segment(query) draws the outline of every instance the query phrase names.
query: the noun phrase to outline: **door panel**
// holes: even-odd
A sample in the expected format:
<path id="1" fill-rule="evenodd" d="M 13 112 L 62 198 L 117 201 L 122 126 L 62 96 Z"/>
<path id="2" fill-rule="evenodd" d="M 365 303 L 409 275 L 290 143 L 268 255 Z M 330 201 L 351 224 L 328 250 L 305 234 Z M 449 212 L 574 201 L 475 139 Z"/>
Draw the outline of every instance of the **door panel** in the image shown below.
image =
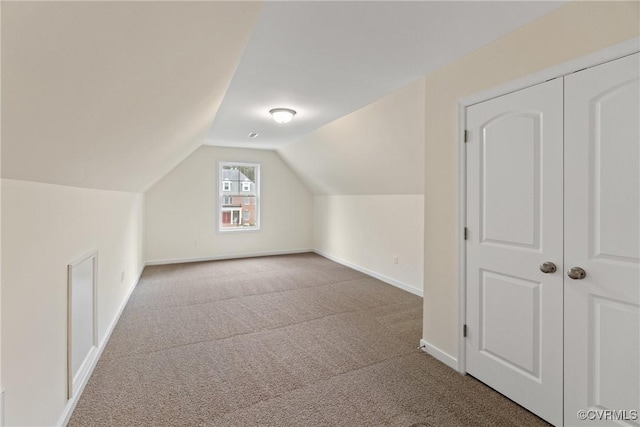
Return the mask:
<path id="1" fill-rule="evenodd" d="M 638 408 L 637 394 L 627 392 L 624 387 L 619 386 L 629 382 L 626 376 L 638 378 L 639 345 L 637 340 L 631 339 L 618 333 L 633 324 L 637 325 L 640 321 L 638 314 L 637 306 L 630 304 L 594 296 L 590 301 L 589 314 L 591 321 L 592 337 L 589 352 L 594 355 L 590 381 L 594 384 L 591 398 L 592 406 L 611 409 L 629 409 Z M 620 369 L 620 367 L 627 367 L 627 369 Z"/>
<path id="2" fill-rule="evenodd" d="M 538 325 L 540 320 L 540 283 L 509 276 L 499 273 L 481 270 L 480 289 L 480 323 L 479 328 L 480 352 L 484 355 L 488 356 L 512 369 L 539 380 L 540 368 L 539 364 L 540 336 Z M 505 323 L 504 319 L 511 319 Z M 510 337 L 508 341 L 503 338 Z"/>
<path id="3" fill-rule="evenodd" d="M 639 262 L 640 240 L 640 54 L 631 56 L 570 75 L 565 78 L 565 155 L 567 160 L 565 170 L 565 259 L 567 268 L 579 265 L 587 274 L 583 280 L 565 279 L 565 425 L 640 425 L 629 411 L 640 411 L 640 275 Z M 577 416 L 577 411 L 590 409 L 624 411 L 615 415 L 624 419 L 616 421 L 599 418 L 582 422 Z"/>
<path id="4" fill-rule="evenodd" d="M 589 114 L 591 167 L 593 184 L 589 190 L 593 205 L 590 209 L 593 214 L 590 229 L 591 253 L 593 257 L 609 258 L 617 261 L 637 263 L 640 251 L 640 243 L 638 239 L 640 231 L 637 218 L 640 207 L 638 197 L 630 197 L 629 191 L 637 190 L 637 185 L 640 179 L 638 164 L 638 142 L 631 140 L 634 136 L 630 131 L 633 126 L 637 128 L 639 83 L 637 79 L 630 79 L 605 91 L 589 101 Z M 619 227 L 619 219 L 623 219 L 626 227 Z M 632 187 L 627 187 L 625 183 L 630 183 Z M 633 167 L 620 167 L 626 164 Z M 633 118 L 634 113 L 636 120 L 634 125 Z"/>
<path id="5" fill-rule="evenodd" d="M 481 215 L 480 230 L 482 243 L 493 243 L 539 250 L 540 234 L 539 228 L 540 190 L 540 160 L 541 114 L 529 113 L 503 114 L 480 127 L 481 139 L 480 191 Z M 513 135 L 519 135 L 518 144 L 513 143 Z"/>
<path id="6" fill-rule="evenodd" d="M 471 137 L 467 145 L 467 225 L 469 229 L 467 244 L 467 372 L 554 424 L 562 423 L 562 321 L 563 271 L 562 234 L 563 208 L 563 115 L 562 106 L 563 86 L 562 79 L 557 79 L 472 106 L 467 109 L 467 127 Z M 558 272 L 543 274 L 538 265 L 549 260 L 557 265 Z"/>

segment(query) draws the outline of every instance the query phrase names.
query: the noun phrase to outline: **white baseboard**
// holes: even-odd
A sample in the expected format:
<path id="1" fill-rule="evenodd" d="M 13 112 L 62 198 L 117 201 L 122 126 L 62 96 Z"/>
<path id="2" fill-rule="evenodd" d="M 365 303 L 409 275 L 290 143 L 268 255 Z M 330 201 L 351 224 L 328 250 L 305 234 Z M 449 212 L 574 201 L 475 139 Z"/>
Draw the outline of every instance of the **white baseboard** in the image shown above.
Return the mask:
<path id="1" fill-rule="evenodd" d="M 376 272 L 318 250 L 308 249 L 291 249 L 287 250 L 274 251 L 238 254 L 190 258 L 170 259 L 145 261 L 146 266 L 199 262 L 246 258 L 283 255 L 312 252 L 336 262 L 371 276 L 391 285 L 421 297 L 423 296 L 423 291 L 419 289 Z"/>
<path id="2" fill-rule="evenodd" d="M 58 426 L 66 426 L 68 423 L 71 416 L 96 365 L 105 348 L 107 343 L 113 332 L 125 307 L 129 300 L 131 295 L 139 282 L 145 266 L 143 265 L 138 273 L 137 277 L 128 291 L 113 320 L 109 326 L 105 335 L 101 342 L 99 344 L 98 349 L 91 361 L 86 375 L 79 385 L 78 389 L 74 394 L 71 399 L 69 399 L 65 408 L 57 423 Z M 4 426 L 0 423 L 0 427 Z"/>
<path id="3" fill-rule="evenodd" d="M 418 296 L 423 297 L 423 290 L 417 288 L 381 274 L 345 260 L 338 258 L 319 250 L 313 250 L 313 252 L 326 258 L 343 265 L 366 274 L 384 282 Z"/>
<path id="4" fill-rule="evenodd" d="M 458 363 L 457 359 L 435 346 L 432 345 L 423 339 L 420 339 L 420 347 L 423 351 L 432 356 L 446 365 L 457 371 L 458 369 Z"/>
<path id="5" fill-rule="evenodd" d="M 4 427 L 5 423 L 4 422 L 4 389 L 1 389 L 0 392 L 0 427 Z"/>
<path id="6" fill-rule="evenodd" d="M 170 259 L 146 261 L 145 265 L 151 266 L 152 265 L 160 265 L 173 264 L 197 262 L 224 260 L 232 259 L 247 258 L 282 255 L 302 253 L 313 252 L 311 249 L 288 249 L 290 250 L 285 250 L 262 252 L 238 254 L 213 256 L 189 258 Z"/>

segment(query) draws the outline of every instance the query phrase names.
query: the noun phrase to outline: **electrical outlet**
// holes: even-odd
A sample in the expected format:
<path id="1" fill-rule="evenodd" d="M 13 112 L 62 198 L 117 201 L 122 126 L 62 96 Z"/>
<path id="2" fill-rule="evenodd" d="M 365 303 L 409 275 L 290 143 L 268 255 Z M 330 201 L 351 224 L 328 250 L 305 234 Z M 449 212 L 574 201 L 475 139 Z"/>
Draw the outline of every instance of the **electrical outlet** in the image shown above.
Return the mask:
<path id="1" fill-rule="evenodd" d="M 392 258 L 393 262 L 393 264 L 398 264 L 399 262 L 399 257 L 396 255 L 395 254 Z"/>
<path id="2" fill-rule="evenodd" d="M 125 273 L 123 270 L 121 273 L 121 282 L 123 282 L 125 277 Z"/>

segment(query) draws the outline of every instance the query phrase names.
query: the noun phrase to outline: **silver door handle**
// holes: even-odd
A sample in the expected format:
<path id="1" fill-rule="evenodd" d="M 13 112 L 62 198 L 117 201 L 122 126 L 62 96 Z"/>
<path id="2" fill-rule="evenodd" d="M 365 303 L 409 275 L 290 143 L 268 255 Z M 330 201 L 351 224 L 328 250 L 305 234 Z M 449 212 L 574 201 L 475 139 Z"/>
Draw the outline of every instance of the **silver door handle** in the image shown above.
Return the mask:
<path id="1" fill-rule="evenodd" d="M 586 276 L 586 272 L 583 268 L 579 267 L 573 267 L 567 271 L 567 275 L 572 279 L 577 280 L 581 280 L 585 278 Z"/>
<path id="2" fill-rule="evenodd" d="M 545 262 L 539 266 L 541 272 L 546 273 L 553 273 L 557 271 L 557 269 L 556 265 L 552 262 Z"/>

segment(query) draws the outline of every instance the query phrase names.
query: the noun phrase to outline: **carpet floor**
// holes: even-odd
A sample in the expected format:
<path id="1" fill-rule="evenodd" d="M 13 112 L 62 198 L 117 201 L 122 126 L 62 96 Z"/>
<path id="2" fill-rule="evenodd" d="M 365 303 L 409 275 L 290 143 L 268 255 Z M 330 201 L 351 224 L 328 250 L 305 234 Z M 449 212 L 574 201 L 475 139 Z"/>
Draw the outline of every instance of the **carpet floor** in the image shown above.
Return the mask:
<path id="1" fill-rule="evenodd" d="M 422 329 L 422 299 L 317 255 L 304 254 L 146 267 L 71 417 L 70 426 L 472 426 L 544 426 L 548 424 L 470 376 L 462 376 L 417 348 Z"/>

